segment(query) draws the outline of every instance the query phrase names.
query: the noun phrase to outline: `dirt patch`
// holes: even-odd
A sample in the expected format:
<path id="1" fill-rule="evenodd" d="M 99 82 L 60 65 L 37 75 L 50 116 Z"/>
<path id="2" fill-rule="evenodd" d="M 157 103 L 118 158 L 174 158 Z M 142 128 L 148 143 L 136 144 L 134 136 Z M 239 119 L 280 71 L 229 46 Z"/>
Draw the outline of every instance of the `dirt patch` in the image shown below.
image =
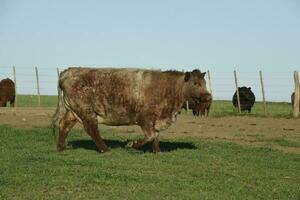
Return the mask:
<path id="1" fill-rule="evenodd" d="M 13 127 L 20 128 L 25 128 L 42 127 L 49 126 L 51 121 L 51 117 L 52 117 L 55 111 L 55 108 L 27 108 L 29 107 L 23 108 L 9 108 L 7 107 L 3 108 L 4 107 L 0 108 L 0 124 L 5 124 Z"/>
<path id="2" fill-rule="evenodd" d="M 244 116 L 240 117 L 236 116 L 217 118 L 196 118 L 190 115 L 183 114 L 178 116 L 177 122 L 167 130 L 161 133 L 162 138 L 187 137 L 216 138 L 230 141 L 241 144 L 257 146 L 265 146 L 278 149 L 289 152 L 296 152 L 300 153 L 300 119 L 267 118 L 251 117 Z M 13 127 L 20 128 L 45 127 L 50 125 L 52 116 L 56 108 L 0 108 L 0 124 L 5 124 Z M 120 127 L 105 127 L 108 128 L 112 128 L 117 132 L 128 134 L 141 134 L 141 129 L 137 126 L 122 126 Z"/>

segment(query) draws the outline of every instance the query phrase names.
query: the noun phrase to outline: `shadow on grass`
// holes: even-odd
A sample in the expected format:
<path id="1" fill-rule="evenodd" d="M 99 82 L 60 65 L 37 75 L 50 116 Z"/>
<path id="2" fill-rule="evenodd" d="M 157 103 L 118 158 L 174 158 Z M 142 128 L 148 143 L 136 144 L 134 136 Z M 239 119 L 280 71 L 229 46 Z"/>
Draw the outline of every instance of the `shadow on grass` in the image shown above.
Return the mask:
<path id="1" fill-rule="evenodd" d="M 160 143 L 160 147 L 162 152 L 170 152 L 179 149 L 197 149 L 197 147 L 193 144 L 189 142 L 173 142 L 161 141 Z M 97 148 L 95 144 L 92 140 L 75 140 L 73 141 L 69 141 L 67 144 L 73 146 L 70 148 L 75 149 L 83 148 L 84 149 L 97 151 Z M 116 148 L 131 149 L 127 147 L 126 146 L 129 141 L 123 141 L 106 139 L 104 141 L 107 145 L 109 148 L 114 149 Z M 152 142 L 145 144 L 141 149 L 137 149 L 145 152 L 152 152 Z"/>

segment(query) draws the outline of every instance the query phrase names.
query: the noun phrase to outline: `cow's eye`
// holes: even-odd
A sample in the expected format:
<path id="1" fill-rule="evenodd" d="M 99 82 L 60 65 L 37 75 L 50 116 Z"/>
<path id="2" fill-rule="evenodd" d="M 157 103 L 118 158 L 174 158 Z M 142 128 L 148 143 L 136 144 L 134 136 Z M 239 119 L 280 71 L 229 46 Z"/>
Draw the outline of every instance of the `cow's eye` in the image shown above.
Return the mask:
<path id="1" fill-rule="evenodd" d="M 195 82 L 194 81 L 194 85 L 197 85 L 199 83 Z"/>

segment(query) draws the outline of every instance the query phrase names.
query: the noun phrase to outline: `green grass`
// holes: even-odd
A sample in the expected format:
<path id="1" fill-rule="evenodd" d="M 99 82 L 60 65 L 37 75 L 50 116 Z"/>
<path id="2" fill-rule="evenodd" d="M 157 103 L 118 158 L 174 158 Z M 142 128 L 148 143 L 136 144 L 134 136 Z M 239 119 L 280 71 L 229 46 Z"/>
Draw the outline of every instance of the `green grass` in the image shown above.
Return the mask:
<path id="1" fill-rule="evenodd" d="M 220 101 L 214 101 L 213 104 L 211 112 L 211 116 L 215 117 L 232 116 L 248 116 L 263 117 L 267 116 L 269 117 L 290 118 L 292 117 L 292 107 L 290 103 L 282 102 L 267 102 L 266 105 L 266 114 L 265 116 L 264 110 L 264 106 L 262 102 L 256 102 L 253 107 L 251 113 L 243 112 L 240 114 L 236 108 L 234 108 L 231 101 L 224 101 L 218 100 Z"/>
<path id="2" fill-rule="evenodd" d="M 283 136 L 283 137 L 274 138 L 269 140 L 269 142 L 275 143 L 281 146 L 286 147 L 293 147 L 300 148 L 300 141 L 295 138 L 287 138 Z"/>
<path id="3" fill-rule="evenodd" d="M 45 107 L 55 107 L 57 104 L 57 96 L 53 96 L 41 95 L 40 98 L 40 104 L 39 106 L 38 100 L 38 96 L 36 95 L 18 95 L 17 98 L 17 107 L 40 107 L 38 106 Z"/>
<path id="4" fill-rule="evenodd" d="M 111 147 L 111 152 L 103 154 L 98 153 L 94 144 L 88 136 L 81 130 L 73 130 L 69 136 L 69 148 L 65 151 L 60 153 L 56 151 L 50 129 L 46 128 L 24 129 L 18 129 L 0 126 L 0 141 L 1 145 L 0 158 L 0 199 L 300 199 L 300 154 L 287 153 L 267 148 L 247 147 L 219 140 L 214 140 L 194 138 L 181 138 L 169 140 L 162 140 L 161 147 L 165 152 L 157 154 L 151 153 L 151 145 L 146 146 L 142 151 L 124 148 L 128 140 L 138 137 L 129 133 L 123 134 L 116 133 L 113 129 L 104 130 L 103 134 L 107 144 Z"/>

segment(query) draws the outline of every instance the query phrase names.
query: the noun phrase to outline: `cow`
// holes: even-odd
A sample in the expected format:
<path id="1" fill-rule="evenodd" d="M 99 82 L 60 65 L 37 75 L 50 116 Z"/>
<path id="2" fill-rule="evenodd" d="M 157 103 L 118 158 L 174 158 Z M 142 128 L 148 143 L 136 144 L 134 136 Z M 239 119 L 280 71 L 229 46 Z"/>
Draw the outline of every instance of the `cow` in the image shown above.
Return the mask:
<path id="1" fill-rule="evenodd" d="M 291 96 L 291 102 L 292 106 L 294 106 L 295 92 L 293 92 Z"/>
<path id="2" fill-rule="evenodd" d="M 59 99 L 56 112 L 53 117 L 53 133 L 55 137 L 57 126 L 59 134 L 57 142 L 57 150 L 62 151 L 65 147 L 65 140 L 71 128 L 79 121 L 83 126 L 88 135 L 92 138 L 100 152 L 105 152 L 110 150 L 100 136 L 98 129 L 98 123 L 112 126 L 129 125 L 136 125 L 140 126 L 144 134 L 144 138 L 136 141 L 129 142 L 126 146 L 138 149 L 148 142 L 153 141 L 153 152 L 159 152 L 159 132 L 168 128 L 171 124 L 175 122 L 177 112 L 185 101 L 189 99 L 197 100 L 208 94 L 204 77 L 206 74 L 197 69 L 189 72 L 150 70 L 121 68 L 89 68 L 73 67 L 65 70 L 60 74 L 58 86 L 59 94 Z"/>
<path id="3" fill-rule="evenodd" d="M 14 107 L 15 101 L 15 85 L 13 81 L 11 79 L 7 78 L 0 81 L 0 107 L 6 107 L 8 101 L 10 104 L 10 106 Z"/>
<path id="4" fill-rule="evenodd" d="M 200 115 L 201 117 L 210 115 L 209 114 L 210 109 L 212 102 L 212 96 L 209 92 L 208 95 L 206 95 L 199 100 L 201 101 L 196 102 L 192 100 L 188 100 L 188 105 L 190 110 L 191 109 L 192 111 L 194 116 L 198 116 Z M 187 112 L 187 105 L 185 102 L 182 107 L 183 110 L 184 108 Z"/>
<path id="5" fill-rule="evenodd" d="M 291 101 L 292 107 L 294 107 L 295 97 L 295 92 L 293 92 L 291 96 Z M 300 108 L 300 104 L 299 102 L 299 106 Z"/>
<path id="6" fill-rule="evenodd" d="M 247 112 L 251 113 L 251 110 L 255 102 L 255 96 L 253 92 L 252 92 L 250 87 L 239 87 L 238 89 L 239 93 L 240 105 L 241 111 L 249 111 Z M 237 92 L 235 92 L 233 96 L 232 102 L 234 106 L 235 107 L 237 108 L 238 107 Z"/>

